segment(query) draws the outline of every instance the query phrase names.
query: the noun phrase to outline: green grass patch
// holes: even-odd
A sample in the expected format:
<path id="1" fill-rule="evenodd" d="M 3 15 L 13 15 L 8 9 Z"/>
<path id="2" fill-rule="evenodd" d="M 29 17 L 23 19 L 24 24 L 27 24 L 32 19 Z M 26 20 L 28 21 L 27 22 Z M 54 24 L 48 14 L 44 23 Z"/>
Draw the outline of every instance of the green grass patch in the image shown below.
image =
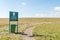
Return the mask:
<path id="1" fill-rule="evenodd" d="M 60 23 L 48 23 L 46 24 L 45 22 L 44 24 L 38 25 L 35 26 L 37 27 L 33 29 L 33 34 L 36 35 L 41 35 L 43 36 L 38 36 L 40 37 L 36 36 L 35 35 L 35 39 L 38 40 L 60 40 Z"/>

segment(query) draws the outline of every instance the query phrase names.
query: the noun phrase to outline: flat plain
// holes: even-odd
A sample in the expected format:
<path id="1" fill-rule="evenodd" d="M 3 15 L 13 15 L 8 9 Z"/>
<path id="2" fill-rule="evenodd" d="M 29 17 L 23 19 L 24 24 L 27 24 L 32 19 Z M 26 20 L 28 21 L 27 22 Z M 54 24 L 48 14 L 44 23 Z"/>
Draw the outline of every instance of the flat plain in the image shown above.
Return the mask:
<path id="1" fill-rule="evenodd" d="M 33 30 L 34 39 L 37 40 L 60 40 L 60 18 L 19 18 L 18 25 L 18 32 L 22 32 L 26 30 L 27 29 L 32 26 L 35 27 Z M 0 40 L 22 40 L 22 35 L 21 34 L 17 34 L 9 33 L 9 19 L 7 18 L 0 18 Z"/>

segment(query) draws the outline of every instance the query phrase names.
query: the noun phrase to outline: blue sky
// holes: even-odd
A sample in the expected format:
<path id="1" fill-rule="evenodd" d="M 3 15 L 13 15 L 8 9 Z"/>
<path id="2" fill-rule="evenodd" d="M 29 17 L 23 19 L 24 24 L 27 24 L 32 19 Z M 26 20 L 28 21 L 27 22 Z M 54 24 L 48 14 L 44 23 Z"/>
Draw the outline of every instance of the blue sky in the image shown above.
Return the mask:
<path id="1" fill-rule="evenodd" d="M 44 18 L 49 17 L 54 18 L 52 17 L 59 18 L 60 18 L 60 0 L 0 0 L 0 18 L 8 18 L 9 16 L 9 11 L 15 11 L 19 12 L 19 17 L 29 17 L 34 18 L 32 17 L 37 18 Z"/>

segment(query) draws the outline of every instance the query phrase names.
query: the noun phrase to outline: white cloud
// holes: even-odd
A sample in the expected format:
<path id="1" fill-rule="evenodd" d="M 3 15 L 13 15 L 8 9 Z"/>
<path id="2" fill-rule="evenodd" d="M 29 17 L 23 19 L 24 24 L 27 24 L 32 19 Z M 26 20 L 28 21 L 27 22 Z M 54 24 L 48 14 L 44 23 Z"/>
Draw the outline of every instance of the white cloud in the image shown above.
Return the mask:
<path id="1" fill-rule="evenodd" d="M 54 18 L 52 17 L 56 18 L 60 18 L 60 12 L 53 12 L 51 13 L 36 13 L 34 17 L 43 18 Z"/>
<path id="2" fill-rule="evenodd" d="M 60 7 L 54 7 L 55 12 L 56 11 L 60 11 Z"/>
<path id="3" fill-rule="evenodd" d="M 50 11 L 45 13 L 37 13 L 36 12 L 35 17 L 39 17 L 48 18 L 52 17 L 51 18 L 55 17 L 53 18 L 60 18 L 60 7 L 54 7 L 54 11 Z"/>
<path id="4" fill-rule="evenodd" d="M 42 13 L 37 13 L 36 12 L 35 17 L 45 17 L 46 15 Z"/>
<path id="5" fill-rule="evenodd" d="M 35 14 L 35 16 L 40 16 L 40 14 Z"/>
<path id="6" fill-rule="evenodd" d="M 25 6 L 26 5 L 28 5 L 24 2 L 20 3 Z"/>
<path id="7" fill-rule="evenodd" d="M 23 17 L 27 17 L 38 18 L 60 18 L 60 7 L 54 7 L 54 9 L 55 10 L 44 13 L 38 13 L 31 15 L 27 15 Z"/>
<path id="8" fill-rule="evenodd" d="M 60 7 L 54 7 L 54 14 L 53 12 L 54 16 L 52 17 L 59 17 L 60 19 Z"/>

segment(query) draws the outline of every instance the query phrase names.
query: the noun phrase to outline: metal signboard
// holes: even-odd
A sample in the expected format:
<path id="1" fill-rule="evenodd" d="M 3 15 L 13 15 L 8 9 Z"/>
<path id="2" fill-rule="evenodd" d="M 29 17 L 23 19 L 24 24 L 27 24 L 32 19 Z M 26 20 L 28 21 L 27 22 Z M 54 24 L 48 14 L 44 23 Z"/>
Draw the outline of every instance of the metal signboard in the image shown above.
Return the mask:
<path id="1" fill-rule="evenodd" d="M 10 10 L 10 21 L 18 21 L 18 12 L 11 12 Z"/>
<path id="2" fill-rule="evenodd" d="M 17 31 L 18 34 L 18 12 L 14 12 L 10 11 L 9 14 L 9 28 L 9 32 L 15 32 L 15 28 L 17 28 L 16 32 Z M 13 21 L 15 22 L 16 20 L 16 24 L 11 24 L 10 22 L 14 22 Z"/>

